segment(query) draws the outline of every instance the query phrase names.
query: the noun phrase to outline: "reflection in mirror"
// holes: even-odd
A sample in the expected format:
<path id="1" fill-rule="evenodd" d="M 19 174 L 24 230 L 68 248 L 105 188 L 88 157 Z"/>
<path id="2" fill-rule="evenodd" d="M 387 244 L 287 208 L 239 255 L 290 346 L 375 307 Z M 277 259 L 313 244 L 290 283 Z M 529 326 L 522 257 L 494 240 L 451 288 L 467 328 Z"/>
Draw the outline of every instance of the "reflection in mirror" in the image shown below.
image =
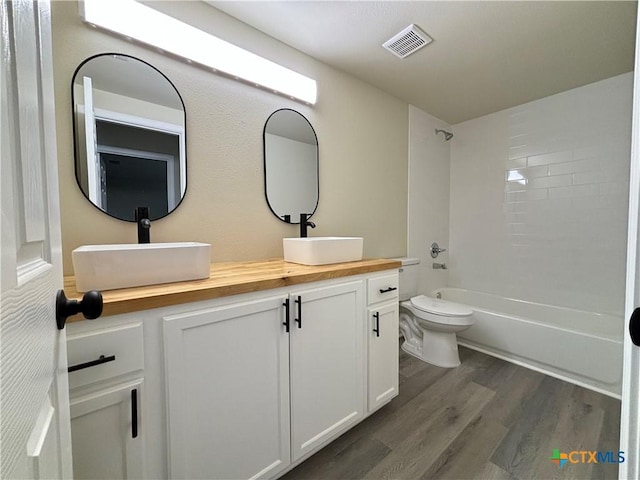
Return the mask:
<path id="1" fill-rule="evenodd" d="M 75 151 L 75 169 L 77 182 L 84 195 L 98 208 L 113 217 L 134 222 L 135 209 L 142 206 L 149 207 L 151 220 L 159 219 L 170 213 L 179 205 L 186 191 L 186 138 L 184 105 L 177 90 L 164 74 L 146 62 L 124 54 L 100 54 L 86 60 L 77 68 L 72 81 L 72 93 Z"/>
<path id="2" fill-rule="evenodd" d="M 312 215 L 317 208 L 319 191 L 318 174 L 318 144 L 316 134 L 308 120 L 300 113 L 290 109 L 281 109 L 273 113 L 265 123 L 264 133 L 265 192 L 268 205 L 276 216 L 287 223 L 299 223 L 301 213 Z"/>

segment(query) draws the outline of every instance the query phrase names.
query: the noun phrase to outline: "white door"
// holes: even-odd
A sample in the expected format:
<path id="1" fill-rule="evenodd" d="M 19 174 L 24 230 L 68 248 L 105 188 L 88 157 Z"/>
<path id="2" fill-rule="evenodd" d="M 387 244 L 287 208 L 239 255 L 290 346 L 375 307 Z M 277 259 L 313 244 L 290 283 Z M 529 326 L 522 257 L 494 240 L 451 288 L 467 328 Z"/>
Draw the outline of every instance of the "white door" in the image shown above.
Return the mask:
<path id="1" fill-rule="evenodd" d="M 627 254 L 627 269 L 625 315 L 628 322 L 635 308 L 640 306 L 640 254 L 638 241 L 640 224 L 640 36 L 636 37 L 636 52 L 634 84 L 630 186 L 629 223 Z M 619 465 L 619 479 L 640 478 L 640 348 L 632 343 L 627 327 L 625 327 L 622 396 L 621 432 L 620 449 L 625 452 L 625 462 Z"/>
<path id="2" fill-rule="evenodd" d="M 93 100 L 92 78 L 84 76 L 83 81 L 84 113 L 84 126 L 85 138 L 87 182 L 89 198 L 96 206 L 103 207 L 102 188 L 103 179 L 97 154 L 97 136 Z"/>
<path id="3" fill-rule="evenodd" d="M 2 444 L 0 460 L 0 478 L 70 478 L 72 474 L 70 427 L 65 333 L 56 328 L 54 307 L 56 290 L 62 286 L 61 248 L 55 131 L 53 77 L 49 2 L 14 1 L 0 0 L 0 19 L 2 32 L 1 67 L 1 204 L 0 367 L 1 396 L 0 423 L 0 437 Z"/>

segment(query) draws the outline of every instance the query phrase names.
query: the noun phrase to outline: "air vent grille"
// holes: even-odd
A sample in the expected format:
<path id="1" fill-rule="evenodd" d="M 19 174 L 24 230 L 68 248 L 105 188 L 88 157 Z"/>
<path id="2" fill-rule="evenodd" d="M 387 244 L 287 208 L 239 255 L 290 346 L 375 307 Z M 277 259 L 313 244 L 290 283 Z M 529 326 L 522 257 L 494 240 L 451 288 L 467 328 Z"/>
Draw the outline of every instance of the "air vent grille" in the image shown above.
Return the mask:
<path id="1" fill-rule="evenodd" d="M 433 41 L 433 39 L 418 27 L 415 24 L 410 25 L 383 44 L 384 47 L 395 55 L 401 58 L 405 58 Z"/>

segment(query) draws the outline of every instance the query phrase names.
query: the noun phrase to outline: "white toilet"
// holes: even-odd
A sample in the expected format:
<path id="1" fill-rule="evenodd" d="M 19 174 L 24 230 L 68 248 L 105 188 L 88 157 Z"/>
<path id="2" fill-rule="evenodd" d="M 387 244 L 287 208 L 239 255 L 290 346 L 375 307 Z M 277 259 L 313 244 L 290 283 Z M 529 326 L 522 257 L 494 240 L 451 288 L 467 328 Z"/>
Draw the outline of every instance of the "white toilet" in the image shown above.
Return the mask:
<path id="1" fill-rule="evenodd" d="M 460 365 L 457 342 L 456 333 L 468 329 L 474 322 L 472 311 L 468 306 L 423 295 L 417 295 L 418 271 L 420 259 L 415 258 L 403 258 L 400 273 L 400 329 L 405 340 L 402 345 L 404 351 L 428 363 L 441 367 L 452 368 Z"/>

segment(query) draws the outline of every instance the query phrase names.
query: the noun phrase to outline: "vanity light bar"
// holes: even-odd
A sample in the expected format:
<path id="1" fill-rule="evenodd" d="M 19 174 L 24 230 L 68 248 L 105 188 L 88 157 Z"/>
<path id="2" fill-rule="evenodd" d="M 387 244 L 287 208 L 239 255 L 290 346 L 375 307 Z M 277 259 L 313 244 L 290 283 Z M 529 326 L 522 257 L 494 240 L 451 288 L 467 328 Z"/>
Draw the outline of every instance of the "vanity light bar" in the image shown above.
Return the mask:
<path id="1" fill-rule="evenodd" d="M 80 0 L 80 13 L 85 22 L 105 29 L 160 49 L 166 52 L 245 81 L 310 104 L 315 104 L 317 97 L 317 86 L 316 81 L 250 52 L 137 2 L 133 0 Z"/>

